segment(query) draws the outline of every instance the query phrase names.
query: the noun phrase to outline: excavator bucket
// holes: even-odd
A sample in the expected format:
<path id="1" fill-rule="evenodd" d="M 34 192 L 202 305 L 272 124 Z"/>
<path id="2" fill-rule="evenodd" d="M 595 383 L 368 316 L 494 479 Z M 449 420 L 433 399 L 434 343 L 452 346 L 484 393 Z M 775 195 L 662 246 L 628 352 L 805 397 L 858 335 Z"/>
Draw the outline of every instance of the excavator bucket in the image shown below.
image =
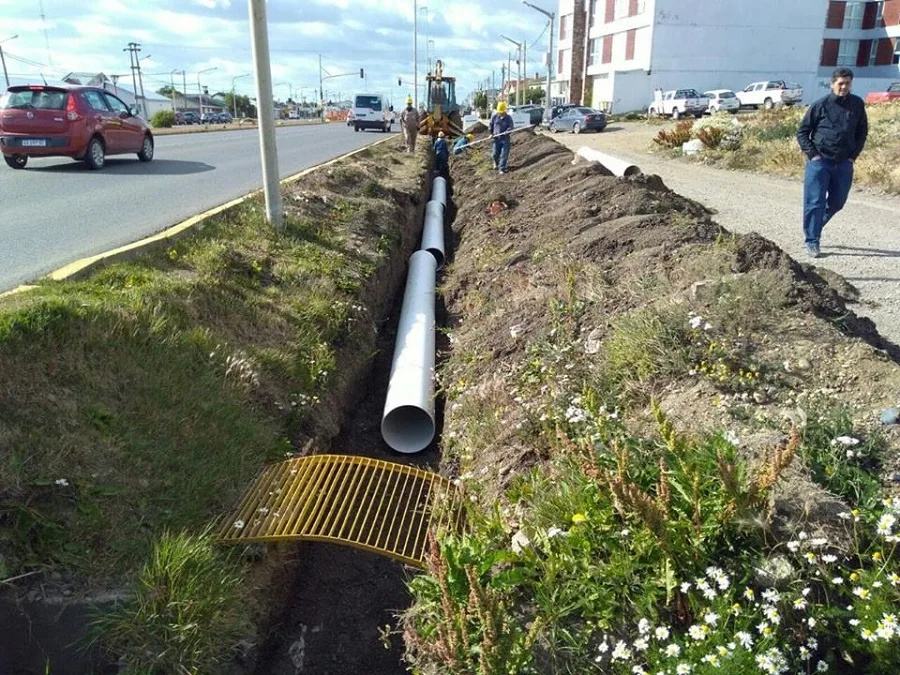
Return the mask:
<path id="1" fill-rule="evenodd" d="M 443 66 L 442 61 L 438 60 L 435 65 L 435 72 L 427 75 L 426 80 L 427 94 L 426 113 L 420 123 L 420 133 L 436 138 L 441 130 L 449 139 L 462 135 L 462 122 L 460 109 L 455 97 L 455 77 L 443 76 Z"/>

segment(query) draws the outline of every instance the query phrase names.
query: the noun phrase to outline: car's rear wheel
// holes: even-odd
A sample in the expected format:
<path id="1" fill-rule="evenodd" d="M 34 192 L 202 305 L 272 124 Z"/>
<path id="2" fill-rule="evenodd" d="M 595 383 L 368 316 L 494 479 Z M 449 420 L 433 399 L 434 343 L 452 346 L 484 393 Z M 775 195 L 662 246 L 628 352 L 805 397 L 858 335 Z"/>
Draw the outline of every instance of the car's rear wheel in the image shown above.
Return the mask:
<path id="1" fill-rule="evenodd" d="M 676 120 L 680 119 L 681 114 L 678 108 L 674 108 L 672 113 L 672 117 L 675 121 Z"/>
<path id="2" fill-rule="evenodd" d="M 84 158 L 87 165 L 91 170 L 101 170 L 105 165 L 105 148 L 100 138 L 95 136 L 91 140 Z"/>
<path id="3" fill-rule="evenodd" d="M 772 99 L 770 98 L 766 98 L 764 102 L 764 107 L 766 110 L 770 110 L 774 108 L 774 103 Z"/>
<path id="4" fill-rule="evenodd" d="M 150 135 L 145 135 L 143 142 L 141 151 L 138 154 L 138 158 L 143 162 L 148 162 L 152 160 L 154 155 L 154 141 Z"/>
<path id="5" fill-rule="evenodd" d="M 360 127 L 358 125 L 354 125 L 354 130 L 355 132 L 359 132 L 360 131 Z"/>
<path id="6" fill-rule="evenodd" d="M 8 156 L 4 155 L 4 159 L 8 166 L 14 169 L 23 169 L 27 166 L 28 159 L 27 155 L 17 154 L 12 156 Z"/>
<path id="7" fill-rule="evenodd" d="M 575 134 L 580 134 L 581 132 L 581 126 L 578 122 L 573 125 L 572 132 Z"/>

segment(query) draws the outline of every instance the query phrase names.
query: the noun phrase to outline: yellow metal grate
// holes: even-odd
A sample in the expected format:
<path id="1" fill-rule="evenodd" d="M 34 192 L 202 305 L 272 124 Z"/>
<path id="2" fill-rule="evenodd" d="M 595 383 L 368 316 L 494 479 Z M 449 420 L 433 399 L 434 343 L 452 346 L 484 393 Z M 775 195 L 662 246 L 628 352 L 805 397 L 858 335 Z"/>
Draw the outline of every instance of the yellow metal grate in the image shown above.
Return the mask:
<path id="1" fill-rule="evenodd" d="M 456 501 L 457 490 L 446 478 L 413 467 L 369 458 L 345 455 L 313 455 L 280 462 L 264 469 L 245 494 L 233 515 L 221 521 L 215 537 L 224 544 L 302 540 L 331 541 L 382 554 L 418 567 L 424 567 L 428 531 L 434 527 L 457 526 L 460 510 Z"/>

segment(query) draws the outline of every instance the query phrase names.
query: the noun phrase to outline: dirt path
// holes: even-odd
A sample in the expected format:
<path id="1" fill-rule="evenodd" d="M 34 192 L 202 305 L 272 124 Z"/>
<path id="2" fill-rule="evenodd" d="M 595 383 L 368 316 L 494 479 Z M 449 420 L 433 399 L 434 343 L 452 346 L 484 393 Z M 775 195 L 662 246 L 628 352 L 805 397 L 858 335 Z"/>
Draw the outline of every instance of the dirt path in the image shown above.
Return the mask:
<path id="1" fill-rule="evenodd" d="M 552 137 L 573 150 L 587 146 L 634 161 L 646 174 L 658 174 L 671 189 L 714 210 L 716 220 L 727 229 L 741 233 L 755 231 L 775 242 L 790 255 L 801 262 L 808 262 L 803 247 L 801 222 L 802 212 L 802 184 L 794 180 L 711 168 L 658 157 L 647 150 L 659 128 L 641 123 L 614 123 L 604 133 L 585 135 L 557 134 Z M 861 300 L 852 307 L 859 314 L 874 320 L 881 334 L 894 343 L 900 343 L 900 198 L 875 195 L 855 189 L 846 207 L 826 228 L 823 240 L 823 257 L 815 261 L 815 265 L 837 272 L 859 290 Z"/>

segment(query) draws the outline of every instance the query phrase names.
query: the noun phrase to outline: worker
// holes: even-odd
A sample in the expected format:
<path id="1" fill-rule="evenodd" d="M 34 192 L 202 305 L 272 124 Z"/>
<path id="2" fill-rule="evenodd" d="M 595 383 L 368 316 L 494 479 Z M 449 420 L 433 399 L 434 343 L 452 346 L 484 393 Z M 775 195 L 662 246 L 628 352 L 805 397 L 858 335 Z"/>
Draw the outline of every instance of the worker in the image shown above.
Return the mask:
<path id="1" fill-rule="evenodd" d="M 494 169 L 499 169 L 499 174 L 507 174 L 508 157 L 510 149 L 510 133 L 514 127 L 514 122 L 512 118 L 507 112 L 507 105 L 505 101 L 500 101 L 497 106 L 497 110 L 492 116 L 489 125 L 490 134 L 493 140 L 493 147 L 492 156 Z"/>
<path id="2" fill-rule="evenodd" d="M 437 138 L 434 143 L 435 165 L 435 170 L 439 175 L 447 177 L 448 172 L 449 150 L 444 132 L 440 131 Z"/>
<path id="3" fill-rule="evenodd" d="M 414 152 L 419 128 L 419 115 L 413 107 L 413 102 L 411 97 L 407 97 L 406 102 L 406 108 L 401 112 L 400 119 L 400 124 L 403 135 L 405 147 L 405 152 L 410 153 Z"/>
<path id="4" fill-rule="evenodd" d="M 474 140 L 474 134 L 470 133 L 460 137 L 455 143 L 452 151 L 454 155 L 459 155 L 466 146 Z"/>

